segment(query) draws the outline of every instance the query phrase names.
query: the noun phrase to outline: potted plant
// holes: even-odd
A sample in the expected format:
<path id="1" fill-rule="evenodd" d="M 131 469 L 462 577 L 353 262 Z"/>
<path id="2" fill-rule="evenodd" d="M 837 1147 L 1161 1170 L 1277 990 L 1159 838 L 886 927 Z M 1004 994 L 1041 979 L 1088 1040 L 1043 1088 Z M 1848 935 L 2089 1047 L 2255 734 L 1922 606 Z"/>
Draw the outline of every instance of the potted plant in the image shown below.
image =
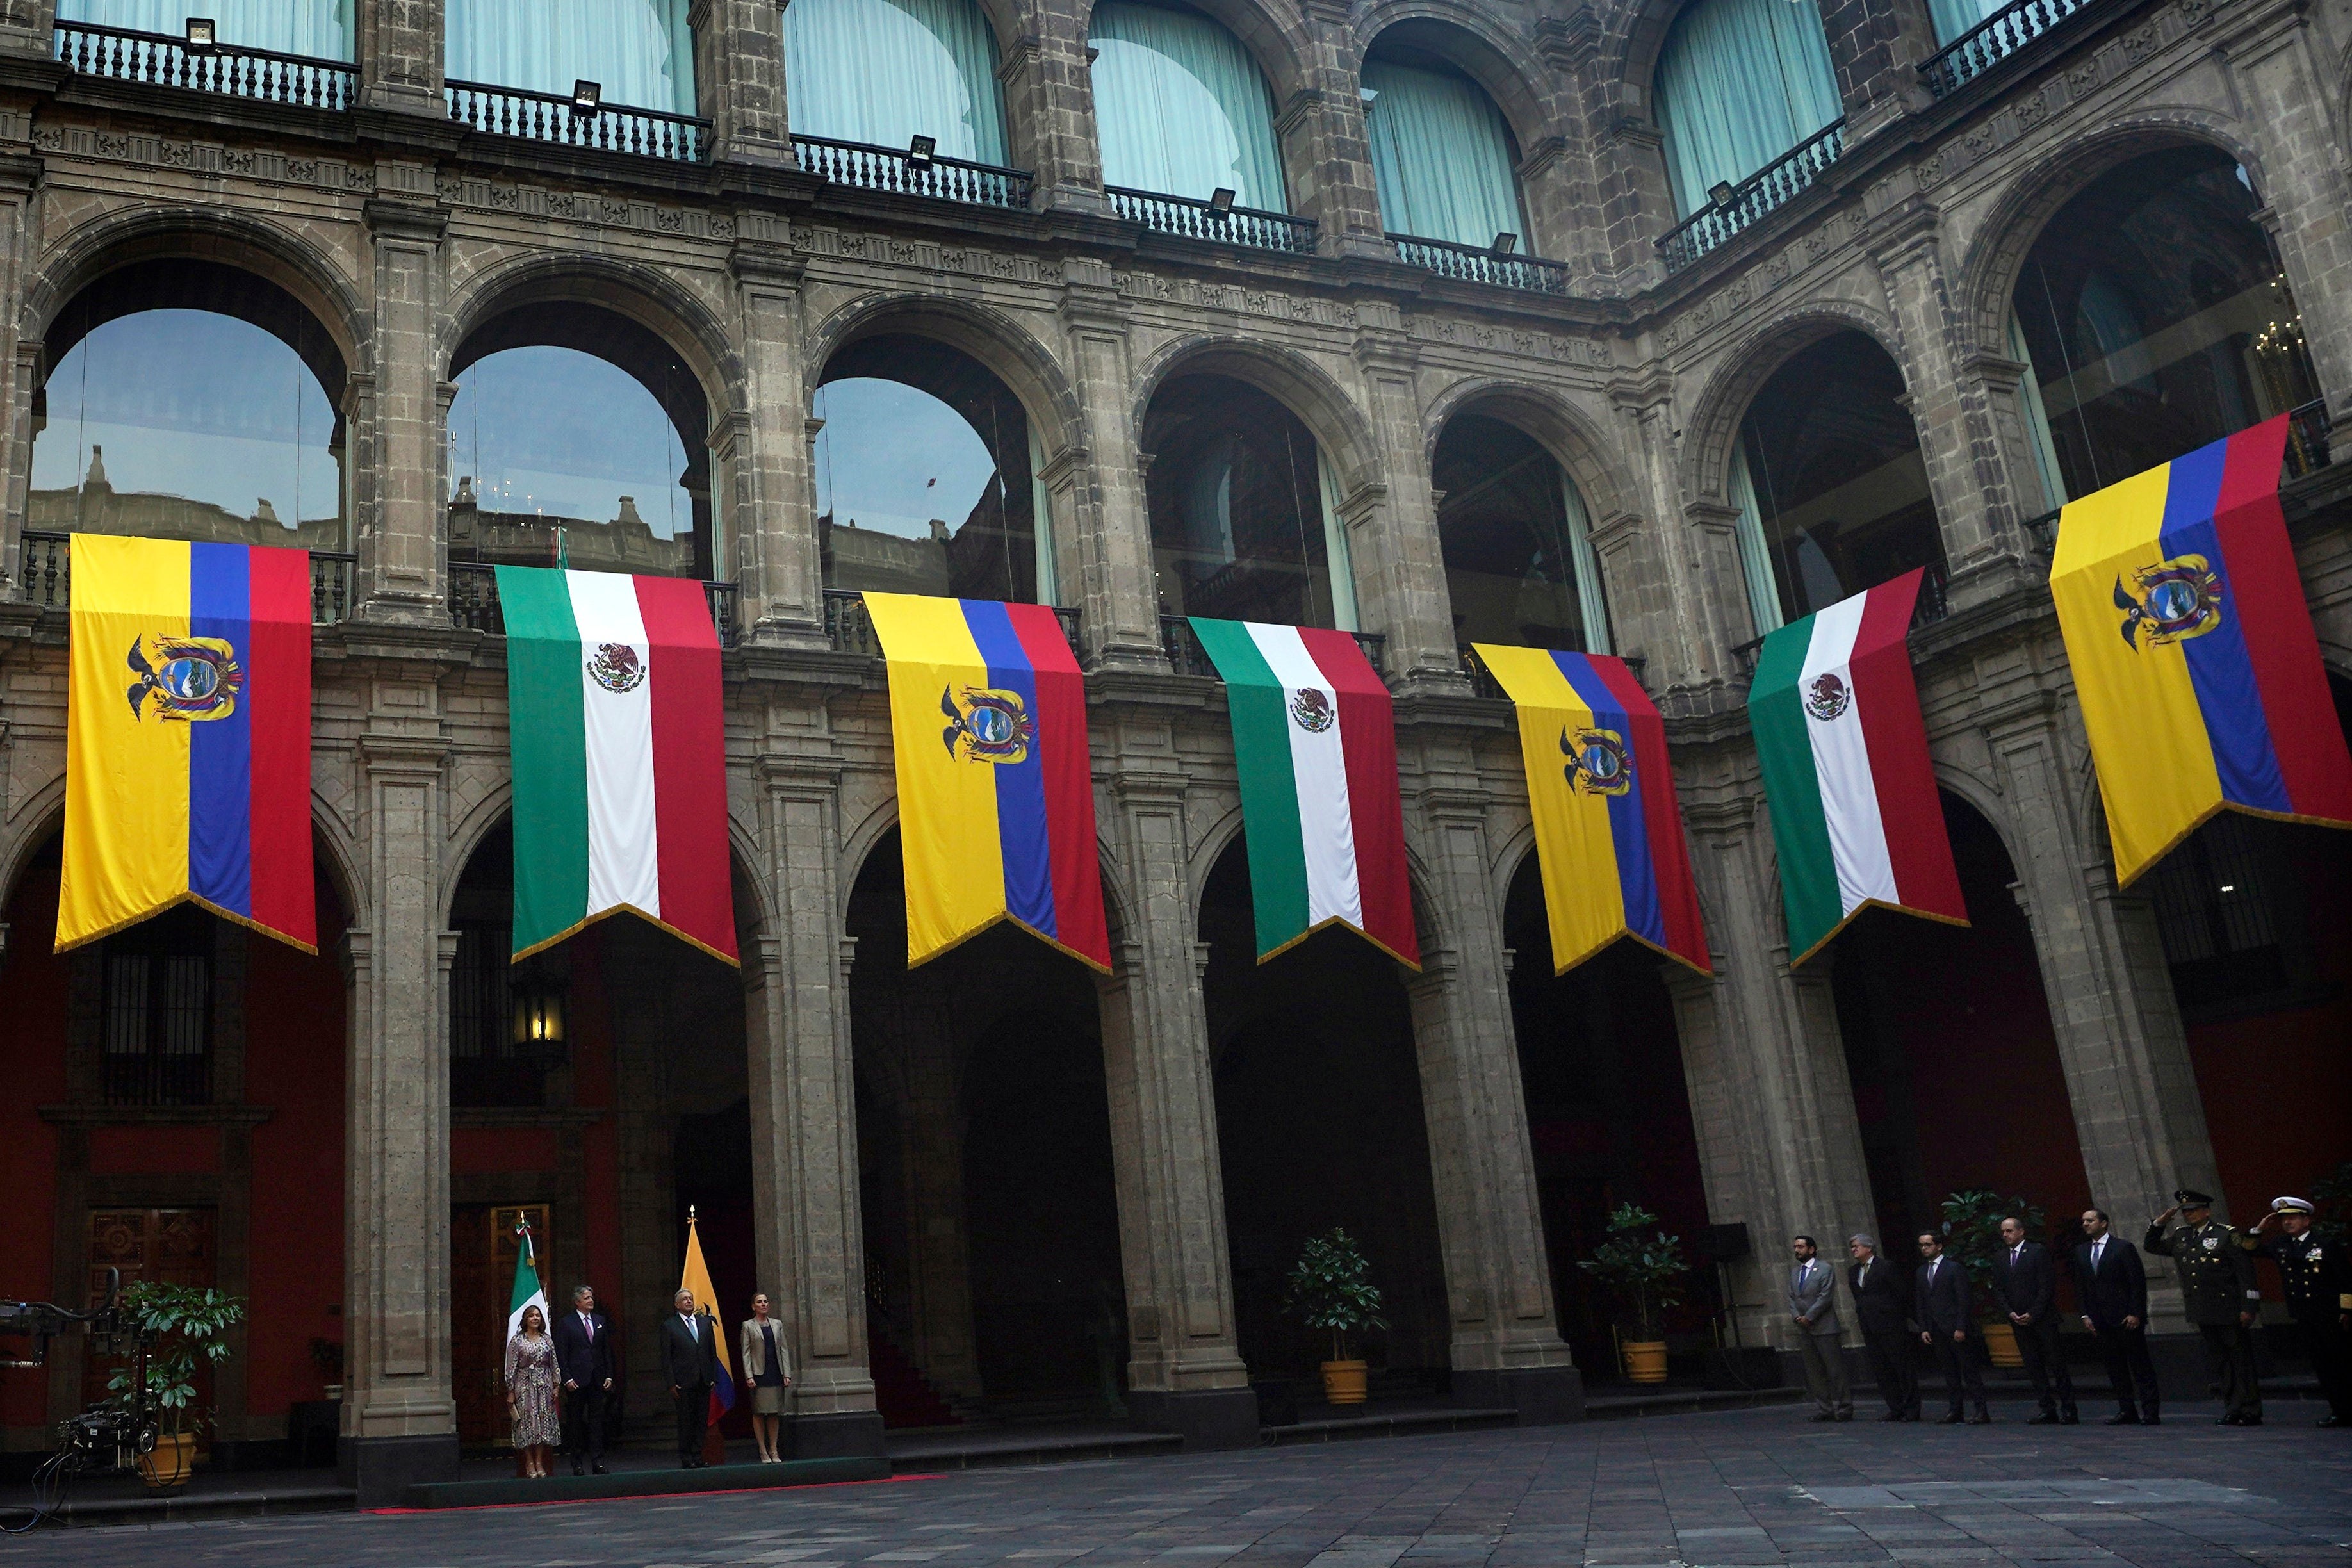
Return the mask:
<path id="1" fill-rule="evenodd" d="M 218 1365 L 230 1352 L 222 1336 L 246 1316 L 242 1300 L 205 1287 L 142 1282 L 127 1289 L 121 1299 L 124 1320 L 147 1342 L 143 1391 L 139 1385 L 140 1360 L 117 1369 L 109 1380 L 109 1392 L 120 1405 L 152 1409 L 160 1427 L 153 1451 L 139 1458 L 140 1474 L 150 1489 L 171 1489 L 184 1484 L 192 1468 L 198 1430 L 209 1413 L 195 1405 L 197 1374 L 201 1368 Z"/>
<path id="2" fill-rule="evenodd" d="M 1365 1403 L 1367 1363 L 1349 1357 L 1347 1335 L 1388 1327 L 1380 1314 L 1381 1293 L 1369 1281 L 1370 1265 L 1355 1240 L 1338 1226 L 1324 1235 L 1309 1238 L 1287 1280 L 1285 1307 L 1307 1327 L 1330 1332 L 1332 1356 L 1320 1366 L 1327 1401 L 1335 1406 Z"/>
<path id="3" fill-rule="evenodd" d="M 1676 1238 L 1657 1229 L 1658 1216 L 1634 1204 L 1620 1204 L 1609 1217 L 1606 1239 L 1576 1266 L 1603 1282 L 1631 1311 L 1631 1335 L 1621 1345 L 1628 1380 L 1643 1384 L 1661 1383 L 1666 1378 L 1666 1349 L 1660 1313 L 1681 1303 L 1678 1281 L 1689 1271 Z"/>
<path id="4" fill-rule="evenodd" d="M 1992 1280 L 1997 1260 L 2005 1246 L 1999 1227 L 2003 1217 L 2019 1217 L 2030 1237 L 2045 1227 L 2045 1211 L 2018 1196 L 2003 1197 L 1992 1189 L 1970 1189 L 1952 1193 L 1940 1204 L 1943 1216 L 1940 1230 L 1947 1251 L 1958 1258 L 1965 1269 L 1990 1364 L 2001 1368 L 2017 1368 L 2024 1364 L 2012 1325 L 1991 1307 Z"/>
<path id="5" fill-rule="evenodd" d="M 323 1399 L 339 1402 L 342 1394 L 341 1380 L 344 1363 L 344 1348 L 341 1342 L 322 1337 L 314 1337 L 310 1343 L 310 1357 L 322 1377 Z"/>

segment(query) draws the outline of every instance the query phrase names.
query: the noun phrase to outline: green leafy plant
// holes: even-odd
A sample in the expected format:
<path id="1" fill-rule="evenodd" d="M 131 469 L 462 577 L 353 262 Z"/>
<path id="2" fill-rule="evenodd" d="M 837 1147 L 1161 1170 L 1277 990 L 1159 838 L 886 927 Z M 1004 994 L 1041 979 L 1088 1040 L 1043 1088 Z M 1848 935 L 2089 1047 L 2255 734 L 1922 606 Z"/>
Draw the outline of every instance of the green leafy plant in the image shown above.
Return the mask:
<path id="1" fill-rule="evenodd" d="M 1658 1229 L 1659 1216 L 1635 1205 L 1621 1203 L 1609 1218 L 1606 1239 L 1577 1266 L 1608 1286 L 1630 1310 L 1638 1340 L 1652 1342 L 1659 1336 L 1657 1312 L 1681 1304 L 1679 1282 L 1691 1268 L 1681 1253 L 1679 1239 Z"/>
<path id="2" fill-rule="evenodd" d="M 155 1338 L 146 1358 L 145 1396 L 162 1414 L 163 1430 L 173 1435 L 193 1434 L 210 1415 L 194 1405 L 199 1368 L 218 1364 L 231 1353 L 221 1336 L 245 1318 L 245 1302 L 210 1288 L 142 1282 L 122 1291 L 121 1305 L 126 1321 Z M 138 1393 L 135 1360 L 116 1369 L 107 1386 L 116 1401 L 126 1406 L 137 1402 Z"/>
<path id="3" fill-rule="evenodd" d="M 2352 1241 L 2352 1161 L 2347 1161 L 2314 1183 L 2309 1195 L 2318 1212 L 2316 1228 L 2325 1238 L 2340 1244 Z"/>
<path id="4" fill-rule="evenodd" d="M 1332 1361 L 1348 1361 L 1346 1336 L 1370 1329 L 1386 1330 L 1388 1323 L 1379 1315 L 1382 1303 L 1381 1292 L 1369 1281 L 1370 1266 L 1355 1240 L 1342 1228 L 1338 1228 L 1307 1240 L 1299 1260 L 1287 1278 L 1284 1307 L 1307 1327 L 1332 1334 Z"/>
<path id="5" fill-rule="evenodd" d="M 2046 1227 L 2046 1211 L 2019 1196 L 2004 1197 L 1993 1189 L 1969 1189 L 1951 1193 L 1940 1205 L 1943 1218 L 1939 1229 L 1946 1249 L 1960 1262 L 1970 1284 L 1972 1296 L 1980 1308 L 1990 1304 L 1996 1261 L 2006 1246 L 2000 1230 L 2000 1220 L 2011 1215 L 2020 1219 L 2029 1238 L 2038 1238 Z"/>

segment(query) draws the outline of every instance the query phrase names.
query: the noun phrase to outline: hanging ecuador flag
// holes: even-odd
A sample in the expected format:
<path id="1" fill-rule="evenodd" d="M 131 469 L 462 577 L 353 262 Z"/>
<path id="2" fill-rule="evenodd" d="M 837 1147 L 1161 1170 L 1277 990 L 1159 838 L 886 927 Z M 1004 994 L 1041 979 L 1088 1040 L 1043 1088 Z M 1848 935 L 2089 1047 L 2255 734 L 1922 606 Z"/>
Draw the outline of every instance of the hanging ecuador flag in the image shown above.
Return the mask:
<path id="1" fill-rule="evenodd" d="M 1747 701 L 1772 821 L 1792 964 L 1811 957 L 1864 908 L 1877 905 L 1961 926 L 1968 921 L 1929 758 L 1906 640 L 1923 569 L 1915 571 L 1775 630 L 1764 641 Z"/>
<path id="2" fill-rule="evenodd" d="M 185 901 L 313 952 L 316 942 L 310 806 L 311 600 L 307 551 L 79 534 L 71 536 L 66 825 L 56 948 L 60 952 L 110 933 Z"/>
<path id="3" fill-rule="evenodd" d="M 1557 975 L 1623 937 L 1630 937 L 1704 973 L 1712 973 L 1660 716 L 1622 658 L 1478 643 L 1473 648 L 1516 705 Z"/>
<path id="4" fill-rule="evenodd" d="M 633 911 L 726 963 L 738 963 L 730 883 L 719 646 L 701 584 L 685 579 L 501 565 L 496 573 L 506 629 L 513 791 L 513 958 L 536 952 L 615 912 Z"/>
<path id="5" fill-rule="evenodd" d="M 919 965 L 1003 921 L 1010 921 L 1106 973 L 1111 959 L 1100 886 L 1083 677 L 1052 606 L 870 592 L 863 597 L 887 665 L 907 902 L 909 966 Z"/>
<path id="6" fill-rule="evenodd" d="M 1350 632 L 1192 617 L 1190 623 L 1225 684 L 1241 792 L 1259 959 L 1262 963 L 1328 924 L 1343 923 L 1416 970 L 1418 949 L 1405 857 L 1391 698 Z"/>
<path id="7" fill-rule="evenodd" d="M 2050 581 L 2105 808 L 2119 883 L 2127 885 L 2218 810 L 2352 827 L 2352 760 L 2336 718 L 2276 493 L 2288 428 L 2283 415 L 2066 505 L 2062 514 Z"/>
<path id="8" fill-rule="evenodd" d="M 717 1356 L 716 1379 L 712 1387 L 709 1417 L 714 1429 L 719 1416 L 732 1408 L 736 1398 L 727 1337 L 719 1316 L 716 1295 L 699 1243 L 694 1209 L 689 1205 L 688 1228 L 679 1289 L 692 1295 L 697 1312 L 703 1317 L 712 1335 Z"/>

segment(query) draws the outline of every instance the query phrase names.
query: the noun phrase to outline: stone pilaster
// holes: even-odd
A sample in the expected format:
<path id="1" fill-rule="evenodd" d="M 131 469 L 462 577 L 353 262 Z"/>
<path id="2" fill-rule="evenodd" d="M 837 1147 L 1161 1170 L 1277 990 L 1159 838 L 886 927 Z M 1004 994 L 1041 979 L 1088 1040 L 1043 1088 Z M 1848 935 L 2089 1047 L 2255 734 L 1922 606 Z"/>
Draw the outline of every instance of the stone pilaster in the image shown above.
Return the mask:
<path id="1" fill-rule="evenodd" d="M 1517 174 L 1530 233 L 1525 237 L 1527 250 L 1564 262 L 1569 266 L 1571 291 L 1588 294 L 1612 291 L 1601 279 L 1608 274 L 1606 233 L 1599 205 L 1591 127 L 1584 114 L 1586 74 L 1597 67 L 1604 35 L 1598 15 L 1588 5 L 1579 5 L 1566 16 L 1539 16 L 1534 24 L 1535 47 L 1553 76 L 1545 101 L 1549 110 L 1550 133 L 1531 139 L 1523 148 Z"/>
<path id="2" fill-rule="evenodd" d="M 444 89 L 446 0 L 357 0 L 357 51 L 362 80 L 361 103 L 370 110 L 446 120 Z"/>
<path id="3" fill-rule="evenodd" d="M 1414 382 L 1418 354 L 1402 331 L 1368 330 L 1356 341 L 1355 356 L 1362 374 L 1376 447 L 1386 464 L 1381 476 L 1361 476 L 1341 499 L 1342 521 L 1349 536 L 1355 590 L 1362 629 L 1386 634 L 1386 674 L 1391 681 L 1433 681 L 1466 689 L 1454 636 L 1448 586 Z M 1360 495 L 1368 485 L 1380 486 L 1379 494 Z M 1391 316 L 1385 307 L 1367 313 Z"/>
<path id="4" fill-rule="evenodd" d="M 790 167 L 793 161 L 788 135 L 782 30 L 782 7 L 774 0 L 694 0 L 688 17 L 695 43 L 696 74 L 701 112 L 712 121 L 712 161 Z"/>
<path id="5" fill-rule="evenodd" d="M 0 0 L 0 53 L 48 57 L 51 47 L 50 39 L 55 10 L 55 0 Z"/>
<path id="6" fill-rule="evenodd" d="M 377 195 L 365 207 L 374 309 L 373 366 L 355 375 L 346 396 L 353 437 L 355 545 L 358 560 L 354 618 L 386 624 L 435 625 L 444 617 L 446 552 L 440 533 L 446 481 L 443 433 L 446 403 L 437 331 L 444 289 L 442 247 L 449 212 L 433 200 L 433 171 L 424 164 L 380 163 Z"/>
<path id="7" fill-rule="evenodd" d="M 1718 499 L 1681 495 L 1673 378 L 1664 373 L 1616 378 L 1608 391 L 1647 515 L 1665 519 L 1683 517 L 1689 542 L 1646 548 L 1636 518 L 1601 520 L 1593 535 L 1611 599 L 1616 644 L 1622 652 L 1641 651 L 1647 660 L 1643 681 L 1654 695 L 1717 685 L 1736 674 L 1727 650 L 1752 637 L 1734 529 L 1737 515 Z"/>
<path id="8" fill-rule="evenodd" d="M 743 241 L 730 257 L 741 331 L 745 405 L 720 420 L 712 432 L 713 459 L 730 487 L 733 567 L 739 575 L 743 637 L 754 645 L 824 647 L 822 564 L 817 543 L 800 316 L 803 258 L 777 247 Z"/>
<path id="9" fill-rule="evenodd" d="M 1302 7 L 1307 47 L 1303 53 L 1300 84 L 1284 102 L 1277 121 L 1293 212 L 1317 218 L 1321 249 L 1327 254 L 1388 256 L 1358 77 L 1350 58 L 1354 47 L 1346 0 L 1307 0 Z"/>
<path id="10" fill-rule="evenodd" d="M 6 477 L 5 505 L 0 511 L 0 598 L 22 598 L 26 592 L 22 580 L 21 545 L 35 434 L 31 413 L 42 367 L 39 345 L 22 337 L 25 292 L 38 238 L 34 197 L 41 169 L 29 146 L 31 114 L 24 108 L 0 109 L 0 463 Z M 8 34 L 0 26 L 0 51 L 8 48 Z"/>
<path id="11" fill-rule="evenodd" d="M 1092 458 L 1090 473 L 1071 482 L 1091 491 L 1095 527 L 1080 530 L 1076 543 L 1076 573 L 1061 583 L 1061 602 L 1082 609 L 1083 655 L 1091 665 L 1163 668 L 1157 590 L 1142 464 L 1129 404 L 1130 374 L 1127 309 L 1108 265 L 1072 256 L 1066 263 L 1066 289 L 1061 311 L 1071 378 L 1081 406 L 1085 443 Z"/>
<path id="12" fill-rule="evenodd" d="M 1916 63 L 1935 53 L 1935 42 L 1925 5 L 1891 4 L 1888 0 L 1818 0 L 1847 122 L 1850 145 L 1900 120 L 1909 110 L 1925 107 L 1930 100 L 1916 71 Z"/>
<path id="13" fill-rule="evenodd" d="M 1035 22 L 1036 31 L 1003 41 L 998 75 L 1004 90 L 1012 162 L 1034 172 L 1039 207 L 1108 216 L 1094 115 L 1089 45 L 1076 7 L 1041 6 L 1024 13 Z"/>

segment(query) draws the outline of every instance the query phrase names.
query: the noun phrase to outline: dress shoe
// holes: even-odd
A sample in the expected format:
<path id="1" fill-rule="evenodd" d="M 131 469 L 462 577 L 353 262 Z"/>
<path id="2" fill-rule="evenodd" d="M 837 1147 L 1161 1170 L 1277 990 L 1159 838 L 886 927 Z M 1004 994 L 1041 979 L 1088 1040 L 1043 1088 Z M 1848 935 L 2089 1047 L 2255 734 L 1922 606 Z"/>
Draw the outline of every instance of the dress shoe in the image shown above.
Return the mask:
<path id="1" fill-rule="evenodd" d="M 2141 1419 L 2141 1424 L 2147 1426 L 2158 1426 L 2162 1424 L 2160 1416 L 2156 1413 L 2150 1412 L 2144 1415 Z"/>
<path id="2" fill-rule="evenodd" d="M 575 1458 L 571 1465 L 572 1476 L 578 1477 L 583 1474 L 583 1465 L 582 1461 Z"/>
<path id="3" fill-rule="evenodd" d="M 1835 1414 L 1835 1420 L 1842 1422 L 1847 1422 L 1853 1420 L 1853 1414 L 1851 1410 L 1841 1410 Z"/>
<path id="4" fill-rule="evenodd" d="M 1817 1412 L 1809 1418 L 1811 1422 L 1822 1423 L 1834 1422 L 1835 1417 L 1833 1414 L 1829 1412 Z"/>
<path id="5" fill-rule="evenodd" d="M 2258 1414 L 2239 1418 L 2236 1424 L 2242 1426 L 2252 1427 L 2263 1426 L 2263 1417 Z"/>
<path id="6" fill-rule="evenodd" d="M 2066 1410 L 2060 1415 L 2060 1424 L 2066 1425 L 2074 1425 L 2079 1424 L 2079 1414 L 2073 1410 Z"/>
<path id="7" fill-rule="evenodd" d="M 603 1462 L 599 1461 L 593 1465 L 592 1468 L 594 1475 L 603 1476 L 608 1473 L 606 1466 Z"/>
<path id="8" fill-rule="evenodd" d="M 1947 1425 L 1962 1424 L 1965 1418 L 1962 1413 L 1958 1410 L 1953 1410 L 1941 1419 L 1938 1424 Z"/>
<path id="9" fill-rule="evenodd" d="M 1993 1419 L 1988 1409 L 1979 1406 L 1969 1424 L 1992 1424 Z"/>
<path id="10" fill-rule="evenodd" d="M 1905 1413 L 1898 1411 L 1890 1411 L 1878 1418 L 1883 1422 L 1898 1422 L 1906 1418 Z"/>
<path id="11" fill-rule="evenodd" d="M 2055 1413 L 2044 1411 L 2028 1420 L 2027 1425 L 2042 1425 L 2058 1424 L 2060 1418 Z"/>
<path id="12" fill-rule="evenodd" d="M 2317 1426 L 2325 1428 L 2352 1426 L 2352 1420 L 2331 1413 L 2314 1424 Z"/>
<path id="13" fill-rule="evenodd" d="M 2136 1412 L 2126 1411 L 2108 1417 L 2104 1424 L 2110 1426 L 2137 1425 L 2141 1424 L 2141 1418 Z"/>
<path id="14" fill-rule="evenodd" d="M 2213 1424 L 2222 1426 L 2234 1426 L 2240 1424 L 2239 1418 L 2233 1415 L 2226 1414 L 2215 1418 Z"/>

